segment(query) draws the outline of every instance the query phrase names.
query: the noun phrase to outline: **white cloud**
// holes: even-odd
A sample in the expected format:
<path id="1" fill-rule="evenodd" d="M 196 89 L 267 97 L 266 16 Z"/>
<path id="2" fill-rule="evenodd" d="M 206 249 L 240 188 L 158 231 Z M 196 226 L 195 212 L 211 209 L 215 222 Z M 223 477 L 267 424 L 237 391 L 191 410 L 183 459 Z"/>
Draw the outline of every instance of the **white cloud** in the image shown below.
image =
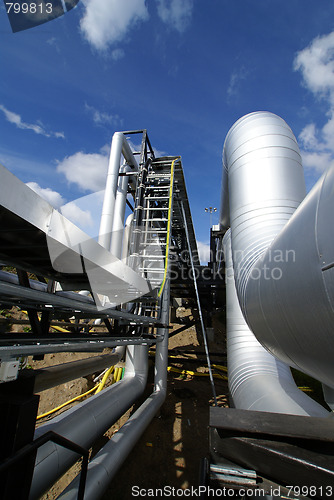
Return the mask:
<path id="1" fill-rule="evenodd" d="M 334 90 L 334 32 L 314 39 L 309 46 L 297 53 L 294 63 L 294 69 L 302 72 L 304 82 L 307 88 L 316 94 L 325 95 L 333 94 Z"/>
<path id="2" fill-rule="evenodd" d="M 120 60 L 121 59 L 125 56 L 125 53 L 123 49 L 117 48 L 111 52 L 112 59 L 116 61 Z"/>
<path id="3" fill-rule="evenodd" d="M 210 260 L 210 245 L 199 241 L 197 241 L 197 245 L 200 261 L 203 264 L 207 264 Z"/>
<path id="4" fill-rule="evenodd" d="M 102 153 L 95 153 L 87 154 L 82 152 L 78 152 L 70 156 L 64 158 L 62 161 L 58 162 L 57 171 L 64 174 L 68 181 L 77 185 L 81 190 L 94 192 L 105 188 L 105 184 L 108 165 L 108 159 L 104 149 Z"/>
<path id="5" fill-rule="evenodd" d="M 302 154 L 303 162 L 306 168 L 317 173 L 323 172 L 334 160 L 334 144 L 333 140 L 334 126 L 334 32 L 314 39 L 309 46 L 297 53 L 293 65 L 295 71 L 301 71 L 304 86 L 313 93 L 315 97 L 323 100 L 328 106 L 327 117 L 327 121 L 323 127 L 319 128 L 313 123 L 307 124 L 302 131 L 299 136 L 302 147 Z"/>
<path id="6" fill-rule="evenodd" d="M 83 0 L 85 11 L 80 23 L 81 32 L 88 42 L 97 50 L 105 50 L 111 45 L 124 39 L 130 28 L 138 23 L 148 19 L 148 12 L 145 0 L 107 0 Z M 118 55 L 122 53 L 114 53 L 114 57 Z"/>
<path id="7" fill-rule="evenodd" d="M 163 22 L 174 28 L 181 33 L 185 31 L 189 24 L 192 16 L 193 4 L 193 0 L 157 0 L 158 4 L 157 8 L 159 17 L 161 18 Z"/>
<path id="8" fill-rule="evenodd" d="M 65 203 L 65 201 L 61 195 L 57 192 L 49 188 L 42 188 L 38 183 L 34 182 L 29 182 L 25 184 L 40 196 L 51 204 L 54 208 L 58 208 Z"/>
<path id="9" fill-rule="evenodd" d="M 308 171 L 312 171 L 320 175 L 330 166 L 334 164 L 333 155 L 329 152 L 311 152 L 301 151 L 302 161 L 304 168 Z"/>
<path id="10" fill-rule="evenodd" d="M 7 120 L 11 123 L 15 125 L 20 129 L 27 130 L 31 130 L 37 134 L 47 137 L 65 138 L 64 133 L 62 132 L 48 132 L 42 125 L 38 124 L 32 124 L 24 122 L 19 114 L 16 113 L 9 110 L 4 106 L 0 103 L 0 109 L 4 114 Z"/>
<path id="11" fill-rule="evenodd" d="M 92 114 L 93 120 L 96 125 L 102 125 L 106 124 L 110 125 L 114 124 L 115 125 L 120 122 L 120 119 L 118 115 L 112 115 L 106 112 L 103 112 L 98 110 L 92 106 L 91 106 L 86 103 L 85 108 L 88 112 Z"/>
<path id="12" fill-rule="evenodd" d="M 92 216 L 90 211 L 81 209 L 73 200 L 60 208 L 60 212 L 68 219 L 75 224 L 78 225 L 82 228 L 90 227 L 93 225 L 93 221 Z"/>
<path id="13" fill-rule="evenodd" d="M 228 98 L 230 98 L 238 93 L 240 88 L 241 82 L 247 78 L 248 73 L 245 67 L 243 66 L 242 66 L 238 69 L 233 71 L 230 77 L 229 85 L 227 91 Z"/>
<path id="14" fill-rule="evenodd" d="M 91 201 L 89 196 L 73 201 L 66 203 L 66 200 L 57 192 L 49 188 L 42 188 L 37 182 L 28 182 L 26 185 L 48 202 L 68 219 L 72 222 L 80 227 L 84 230 L 92 227 L 94 223 L 91 211 L 86 208 L 81 208 L 77 205 L 86 202 L 87 206 Z M 92 203 L 91 204 L 94 209 L 96 205 L 100 205 L 100 200 L 95 197 L 94 200 L 94 207 Z M 99 198 L 102 193 L 98 193 Z"/>

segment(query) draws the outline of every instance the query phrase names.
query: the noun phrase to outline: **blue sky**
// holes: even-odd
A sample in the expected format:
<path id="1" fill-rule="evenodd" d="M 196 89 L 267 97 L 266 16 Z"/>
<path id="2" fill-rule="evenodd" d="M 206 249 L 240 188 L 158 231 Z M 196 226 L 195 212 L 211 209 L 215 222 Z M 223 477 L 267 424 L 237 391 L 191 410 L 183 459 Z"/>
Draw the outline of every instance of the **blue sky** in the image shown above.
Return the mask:
<path id="1" fill-rule="evenodd" d="M 0 161 L 11 171 L 58 207 L 103 188 L 110 142 L 114 131 L 147 128 L 153 146 L 161 153 L 182 157 L 197 239 L 201 250 L 205 251 L 209 238 L 210 217 L 204 210 L 208 206 L 219 207 L 220 195 L 222 146 L 227 132 L 237 119 L 251 111 L 268 110 L 282 116 L 294 131 L 302 152 L 308 190 L 334 158 L 334 0 L 175 0 L 82 0 L 77 7 L 60 18 L 35 28 L 13 34 L 2 3 L 0 9 L 1 72 L 0 91 Z M 94 216 L 83 202 L 67 205 L 67 215 L 89 225 Z M 213 223 L 218 223 L 218 215 L 213 217 Z"/>

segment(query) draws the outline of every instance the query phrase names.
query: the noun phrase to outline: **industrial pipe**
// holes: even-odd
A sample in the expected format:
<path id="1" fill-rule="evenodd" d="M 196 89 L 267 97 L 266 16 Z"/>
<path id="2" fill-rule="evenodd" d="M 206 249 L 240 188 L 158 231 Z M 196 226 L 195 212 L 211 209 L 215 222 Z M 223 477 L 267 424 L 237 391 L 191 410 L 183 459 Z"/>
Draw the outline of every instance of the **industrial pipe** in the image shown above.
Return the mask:
<path id="1" fill-rule="evenodd" d="M 333 343 L 334 309 L 334 244 L 329 225 L 334 209 L 334 198 L 332 194 L 334 182 L 334 167 L 330 168 L 322 177 L 303 202 L 305 187 L 299 149 L 292 131 L 282 119 L 270 113 L 260 111 L 241 118 L 230 130 L 225 141 L 223 157 L 224 167 L 228 174 L 229 194 L 229 207 L 234 271 L 237 291 L 241 308 L 246 321 L 260 343 L 276 357 L 321 381 L 329 387 L 334 387 Z"/>
<path id="2" fill-rule="evenodd" d="M 230 393 L 235 407 L 240 409 L 313 416 L 318 417 L 326 417 L 329 413 L 326 409 L 299 390 L 293 379 L 289 366 L 278 360 L 263 348 L 245 322 L 239 303 L 235 287 L 234 273 L 232 260 L 231 241 L 231 232 L 229 229 L 223 239 L 226 268 L 225 274 L 226 284 L 227 349 L 228 379 Z"/>
<path id="3" fill-rule="evenodd" d="M 127 352 L 125 376 L 121 381 L 93 396 L 41 426 L 35 431 L 35 439 L 50 430 L 61 435 L 87 449 L 130 407 L 143 391 L 146 385 L 148 364 L 148 346 L 130 346 Z M 40 497 L 78 458 L 76 454 L 51 442 L 49 442 L 39 448 L 36 459 L 34 473 L 29 498 L 34 500 Z"/>
<path id="4" fill-rule="evenodd" d="M 154 386 L 154 391 L 120 429 L 97 454 L 89 464 L 84 499 L 87 500 L 97 500 L 102 496 L 110 482 L 130 452 L 137 441 L 161 406 L 165 399 L 167 387 L 168 343 L 168 328 L 160 328 L 157 332 L 163 336 L 163 341 L 158 343 L 156 347 L 156 354 Z M 57 499 L 62 500 L 74 500 L 77 498 L 79 482 L 79 477 L 76 477 Z M 162 323 L 168 324 L 169 320 L 169 283 L 166 283 L 162 303 Z"/>
<path id="5" fill-rule="evenodd" d="M 124 228 L 124 222 L 126 206 L 127 192 L 129 181 L 129 176 L 126 174 L 131 171 L 131 168 L 126 164 L 121 167 L 120 172 L 121 174 L 125 174 L 119 177 L 116 195 L 115 206 L 112 228 L 112 232 L 110 252 L 116 257 L 120 259 L 122 254 L 122 247 Z"/>
<path id="6" fill-rule="evenodd" d="M 134 214 L 132 213 L 127 217 L 126 221 L 124 231 L 123 241 L 121 258 L 127 262 L 128 257 L 129 253 L 130 235 L 131 237 L 132 223 L 134 218 Z"/>
<path id="7" fill-rule="evenodd" d="M 102 211 L 98 243 L 109 251 L 110 247 L 111 239 L 117 188 L 119 175 L 121 154 L 122 154 L 128 164 L 135 172 L 138 171 L 138 165 L 127 141 L 123 133 L 117 132 L 113 135 L 107 176 L 105 193 Z"/>
<path id="8" fill-rule="evenodd" d="M 114 353 L 107 355 L 101 355 L 58 365 L 48 367 L 36 370 L 34 392 L 38 393 L 48 389 L 75 379 L 86 376 L 116 364 L 120 361 L 125 349 L 124 347 L 117 347 Z"/>

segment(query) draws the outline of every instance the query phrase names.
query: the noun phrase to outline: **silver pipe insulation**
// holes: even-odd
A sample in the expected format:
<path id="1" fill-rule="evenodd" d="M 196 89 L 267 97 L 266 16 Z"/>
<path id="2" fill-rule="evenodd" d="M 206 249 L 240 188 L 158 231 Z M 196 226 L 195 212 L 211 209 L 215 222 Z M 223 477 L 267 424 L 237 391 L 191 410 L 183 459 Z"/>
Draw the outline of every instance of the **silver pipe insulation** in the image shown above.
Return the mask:
<path id="1" fill-rule="evenodd" d="M 245 321 L 240 307 L 235 285 L 231 245 L 231 231 L 227 230 L 223 240 L 226 267 L 225 271 L 226 285 L 227 349 L 228 376 L 230 393 L 235 407 L 240 409 L 273 412 L 313 416 L 317 417 L 328 416 L 328 411 L 299 390 L 293 379 L 289 366 L 273 357 L 257 340 Z"/>
<path id="2" fill-rule="evenodd" d="M 334 243 L 331 227 L 334 210 L 333 188 L 334 184 L 334 168 L 330 167 L 325 173 L 302 203 L 268 250 L 254 266 L 254 273 L 258 273 L 259 269 L 266 269 L 268 275 L 278 274 L 279 279 L 257 281 L 253 279 L 248 284 L 244 300 L 247 308 L 247 320 L 260 342 L 270 351 L 284 361 L 317 379 L 330 388 L 334 388 Z M 287 256 L 278 266 L 273 257 L 280 253 Z M 259 306 L 259 315 L 255 314 L 253 301 L 256 295 Z M 269 301 L 269 296 L 278 298 L 275 304 Z"/>
<path id="3" fill-rule="evenodd" d="M 121 155 L 123 155 L 128 165 L 132 168 L 134 172 L 138 172 L 138 164 L 123 133 L 117 131 L 113 136 L 110 154 L 108 170 L 105 193 L 103 204 L 102 211 L 98 243 L 109 251 L 110 249 L 111 240 L 115 211 L 115 206 L 119 179 Z"/>
<path id="4" fill-rule="evenodd" d="M 333 328 L 334 270 L 331 265 L 334 260 L 334 245 L 328 225 L 334 208 L 334 199 L 331 195 L 334 179 L 334 168 L 328 171 L 305 199 L 305 186 L 299 149 L 292 131 L 282 119 L 270 113 L 261 112 L 248 115 L 237 121 L 226 137 L 223 156 L 223 199 L 228 179 L 229 201 L 222 200 L 222 207 L 229 207 L 227 214 L 221 214 L 221 229 L 231 226 L 232 257 L 236 289 L 243 316 L 248 326 L 262 346 L 276 358 L 309 374 L 331 387 L 334 383 L 333 350 Z M 239 346 L 240 364 L 248 342 L 243 347 Z M 271 402 L 266 411 L 270 411 L 275 405 Z"/>
<path id="5" fill-rule="evenodd" d="M 137 441 L 140 437 L 165 400 L 167 387 L 168 343 L 168 328 L 159 328 L 158 333 L 163 334 L 163 341 L 156 344 L 154 388 L 153 392 L 120 429 L 97 454 L 89 464 L 84 499 L 87 500 L 96 500 L 100 498 Z M 78 491 L 79 481 L 78 475 L 57 499 L 62 500 L 76 500 Z M 169 324 L 169 284 L 166 282 L 162 304 L 162 323 Z"/>
<path id="6" fill-rule="evenodd" d="M 127 351 L 125 376 L 122 380 L 88 399 L 39 427 L 35 433 L 35 439 L 48 431 L 51 430 L 88 449 L 96 440 L 100 436 L 128 409 L 144 390 L 147 378 L 148 362 L 148 346 L 130 346 Z M 38 449 L 35 465 L 35 469 L 30 492 L 30 499 L 37 499 L 78 459 L 78 455 L 51 442 L 49 442 Z"/>
<path id="7" fill-rule="evenodd" d="M 119 179 L 117 188 L 113 220 L 111 241 L 110 252 L 118 258 L 121 258 L 122 252 L 122 246 L 124 230 L 124 222 L 126 206 L 127 191 L 129 182 L 129 175 L 122 175 Z M 128 173 L 132 169 L 126 164 L 121 167 L 120 172 L 122 174 Z"/>
<path id="8" fill-rule="evenodd" d="M 132 213 L 127 217 L 124 229 L 123 243 L 122 248 L 122 252 L 121 256 L 122 260 L 126 260 L 128 258 L 129 252 L 129 248 L 131 232 L 132 224 L 134 218 L 134 214 Z"/>

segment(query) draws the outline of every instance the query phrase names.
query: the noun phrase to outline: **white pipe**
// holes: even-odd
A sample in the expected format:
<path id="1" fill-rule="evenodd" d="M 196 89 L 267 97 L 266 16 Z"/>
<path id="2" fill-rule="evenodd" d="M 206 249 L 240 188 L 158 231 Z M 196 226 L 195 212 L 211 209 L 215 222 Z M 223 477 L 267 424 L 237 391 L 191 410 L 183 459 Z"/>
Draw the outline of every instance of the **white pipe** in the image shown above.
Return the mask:
<path id="1" fill-rule="evenodd" d="M 144 390 L 147 378 L 148 360 L 148 346 L 130 346 L 127 351 L 125 376 L 121 381 L 95 395 L 39 427 L 35 433 L 35 439 L 48 431 L 52 430 L 85 448 L 89 448 L 134 402 Z M 53 443 L 49 442 L 39 448 L 36 459 L 34 473 L 29 498 L 34 500 L 40 497 L 78 458 L 77 454 Z"/>
<path id="2" fill-rule="evenodd" d="M 113 137 L 112 141 L 106 185 L 105 193 L 102 211 L 98 243 L 109 251 L 110 247 L 111 239 L 117 188 L 119 174 L 121 155 L 122 154 L 129 165 L 136 171 L 138 170 L 138 165 L 129 146 L 123 133 L 119 132 L 116 132 Z"/>
<path id="3" fill-rule="evenodd" d="M 164 335 L 163 341 L 158 343 L 156 347 L 154 391 L 120 429 L 97 454 L 89 464 L 84 499 L 87 500 L 96 500 L 102 496 L 110 482 L 132 449 L 134 445 L 146 428 L 166 398 L 167 382 L 168 344 L 168 328 L 160 328 L 158 333 Z M 75 500 L 77 496 L 79 481 L 78 475 L 57 499 L 62 500 Z M 169 284 L 166 282 L 162 307 L 162 322 L 168 324 L 169 318 Z"/>
<path id="4" fill-rule="evenodd" d="M 230 215 L 233 260 L 237 292 L 241 308 L 246 321 L 261 344 L 277 358 L 311 375 L 330 387 L 334 387 L 333 341 L 334 313 L 334 245 L 330 224 L 334 210 L 334 198 L 332 194 L 334 182 L 334 167 L 328 170 L 301 204 L 306 192 L 298 145 L 292 131 L 282 119 L 270 113 L 262 112 L 248 115 L 237 122 L 228 133 L 224 147 L 224 168 L 228 171 Z"/>
<path id="5" fill-rule="evenodd" d="M 128 258 L 129 250 L 130 239 L 132 227 L 132 222 L 134 218 L 134 214 L 132 212 L 127 218 L 126 220 L 123 239 L 122 252 L 121 256 L 122 260 L 126 260 Z"/>
<path id="6" fill-rule="evenodd" d="M 126 175 L 124 175 L 119 177 L 118 185 L 117 189 L 114 213 L 112 228 L 112 234 L 110 251 L 116 258 L 121 258 L 122 252 L 122 245 L 124 229 L 124 220 L 126 207 L 127 191 L 129 181 L 129 177 Z M 124 174 L 130 171 L 132 169 L 127 165 L 123 165 L 119 172 Z"/>
<path id="7" fill-rule="evenodd" d="M 245 322 L 239 303 L 235 287 L 234 273 L 232 259 L 230 230 L 228 230 L 223 239 L 224 251 L 226 266 L 226 306 L 227 328 L 227 353 L 229 390 L 235 407 L 240 409 L 313 416 L 317 417 L 328 416 L 328 411 L 310 398 L 297 388 L 289 368 L 286 364 L 278 360 L 263 348 Z"/>

